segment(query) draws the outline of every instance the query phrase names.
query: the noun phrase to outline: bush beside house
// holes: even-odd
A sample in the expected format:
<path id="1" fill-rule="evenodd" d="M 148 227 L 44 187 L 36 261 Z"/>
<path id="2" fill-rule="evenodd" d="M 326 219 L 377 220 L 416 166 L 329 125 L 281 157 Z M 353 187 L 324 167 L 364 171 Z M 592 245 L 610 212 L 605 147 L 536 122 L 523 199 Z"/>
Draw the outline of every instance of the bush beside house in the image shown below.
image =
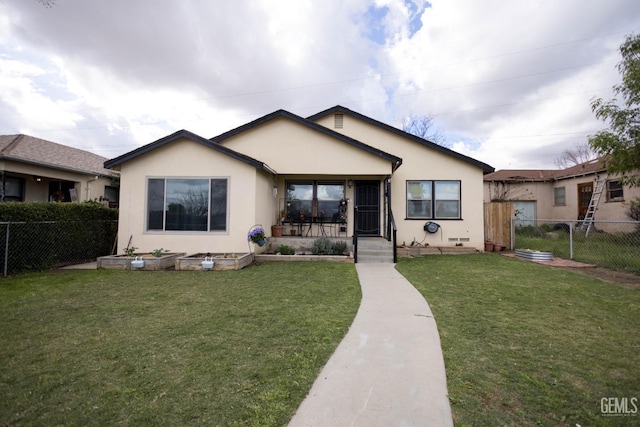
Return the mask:
<path id="1" fill-rule="evenodd" d="M 55 267 L 94 260 L 99 256 L 110 254 L 115 242 L 117 230 L 117 221 L 118 211 L 93 202 L 79 203 L 55 203 L 36 202 L 32 203 L 0 203 L 0 260 L 6 267 L 3 272 L 5 275 L 31 271 L 43 270 Z"/>

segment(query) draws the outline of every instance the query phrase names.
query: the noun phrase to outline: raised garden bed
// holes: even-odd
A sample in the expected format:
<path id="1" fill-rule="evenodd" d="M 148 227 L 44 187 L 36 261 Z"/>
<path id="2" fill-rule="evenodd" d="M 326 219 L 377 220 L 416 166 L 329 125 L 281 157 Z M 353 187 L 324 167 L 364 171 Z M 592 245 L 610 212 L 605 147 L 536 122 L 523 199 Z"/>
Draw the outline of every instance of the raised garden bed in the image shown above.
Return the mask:
<path id="1" fill-rule="evenodd" d="M 528 249 L 516 249 L 515 252 L 516 257 L 532 261 L 540 262 L 549 261 L 553 261 L 553 252 L 548 252 L 536 251 Z"/>
<path id="2" fill-rule="evenodd" d="M 257 254 L 255 257 L 257 262 L 284 262 L 307 261 L 328 261 L 337 262 L 354 263 L 354 258 L 344 255 L 316 255 L 310 254 L 306 255 L 288 255 L 266 254 Z"/>
<path id="3" fill-rule="evenodd" d="M 206 257 L 208 261 L 212 256 L 214 261 L 213 268 L 214 271 L 231 270 L 238 270 L 250 265 L 253 261 L 253 254 L 251 253 L 232 254 L 210 253 L 199 253 L 182 257 L 175 259 L 175 270 L 206 270 L 202 264 Z"/>
<path id="4" fill-rule="evenodd" d="M 97 269 L 124 270 L 142 270 L 149 271 L 171 269 L 175 267 L 175 260 L 186 254 L 183 252 L 181 253 L 165 253 L 159 257 L 154 256 L 149 253 L 134 254 L 134 256 L 122 255 L 115 255 L 105 256 L 97 258 Z M 139 268 L 132 267 L 132 261 L 135 266 L 136 258 L 143 261 L 143 266 Z"/>

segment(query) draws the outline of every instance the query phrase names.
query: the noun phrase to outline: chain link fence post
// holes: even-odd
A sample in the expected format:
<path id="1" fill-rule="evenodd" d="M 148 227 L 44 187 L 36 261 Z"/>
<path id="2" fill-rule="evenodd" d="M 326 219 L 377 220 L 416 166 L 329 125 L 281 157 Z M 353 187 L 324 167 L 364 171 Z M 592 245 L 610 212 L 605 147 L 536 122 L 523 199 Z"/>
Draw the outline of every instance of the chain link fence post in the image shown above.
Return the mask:
<path id="1" fill-rule="evenodd" d="M 640 221 L 615 221 L 595 220 L 588 235 L 579 227 L 583 221 L 555 219 L 519 219 L 517 225 L 512 221 L 514 249 L 528 249 L 553 253 L 557 257 L 595 265 L 613 270 L 629 272 L 640 276 Z"/>

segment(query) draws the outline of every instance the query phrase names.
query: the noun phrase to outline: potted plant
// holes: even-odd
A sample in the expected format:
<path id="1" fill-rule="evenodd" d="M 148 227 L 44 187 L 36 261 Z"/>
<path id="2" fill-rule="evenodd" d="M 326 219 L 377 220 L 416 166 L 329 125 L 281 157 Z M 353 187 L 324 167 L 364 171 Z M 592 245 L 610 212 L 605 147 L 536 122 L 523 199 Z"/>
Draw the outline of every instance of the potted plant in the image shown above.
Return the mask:
<path id="1" fill-rule="evenodd" d="M 284 214 L 284 210 L 282 211 L 281 211 L 279 216 L 277 216 L 276 220 L 276 224 L 271 226 L 271 233 L 272 237 L 282 237 L 283 231 L 282 219 Z"/>
<path id="2" fill-rule="evenodd" d="M 266 237 L 264 229 L 260 226 L 254 226 L 250 231 L 248 234 L 248 241 L 259 245 L 260 246 L 264 246 L 266 242 Z"/>

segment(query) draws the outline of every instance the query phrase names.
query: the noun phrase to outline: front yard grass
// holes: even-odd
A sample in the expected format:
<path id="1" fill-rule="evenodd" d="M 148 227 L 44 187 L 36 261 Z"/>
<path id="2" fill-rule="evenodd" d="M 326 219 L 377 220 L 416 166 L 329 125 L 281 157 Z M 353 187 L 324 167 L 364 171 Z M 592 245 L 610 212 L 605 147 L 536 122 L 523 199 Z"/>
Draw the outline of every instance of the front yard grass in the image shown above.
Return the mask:
<path id="1" fill-rule="evenodd" d="M 397 268 L 425 297 L 434 313 L 441 339 L 447 373 L 449 395 L 456 425 L 465 426 L 552 426 L 639 425 L 640 413 L 614 417 L 602 416 L 601 398 L 637 398 L 636 406 L 640 409 L 640 289 L 625 287 L 573 272 L 490 254 L 472 255 L 444 255 L 400 260 Z"/>
<path id="2" fill-rule="evenodd" d="M 360 292 L 354 265 L 316 262 L 312 263 L 263 264 L 238 271 L 214 272 L 188 271 L 164 272 L 96 271 L 68 271 L 25 275 L 0 281 L 0 311 L 3 325 L 0 336 L 0 425 L 234 425 L 269 426 L 286 424 L 305 396 L 320 370 L 348 329 L 359 306 Z"/>

